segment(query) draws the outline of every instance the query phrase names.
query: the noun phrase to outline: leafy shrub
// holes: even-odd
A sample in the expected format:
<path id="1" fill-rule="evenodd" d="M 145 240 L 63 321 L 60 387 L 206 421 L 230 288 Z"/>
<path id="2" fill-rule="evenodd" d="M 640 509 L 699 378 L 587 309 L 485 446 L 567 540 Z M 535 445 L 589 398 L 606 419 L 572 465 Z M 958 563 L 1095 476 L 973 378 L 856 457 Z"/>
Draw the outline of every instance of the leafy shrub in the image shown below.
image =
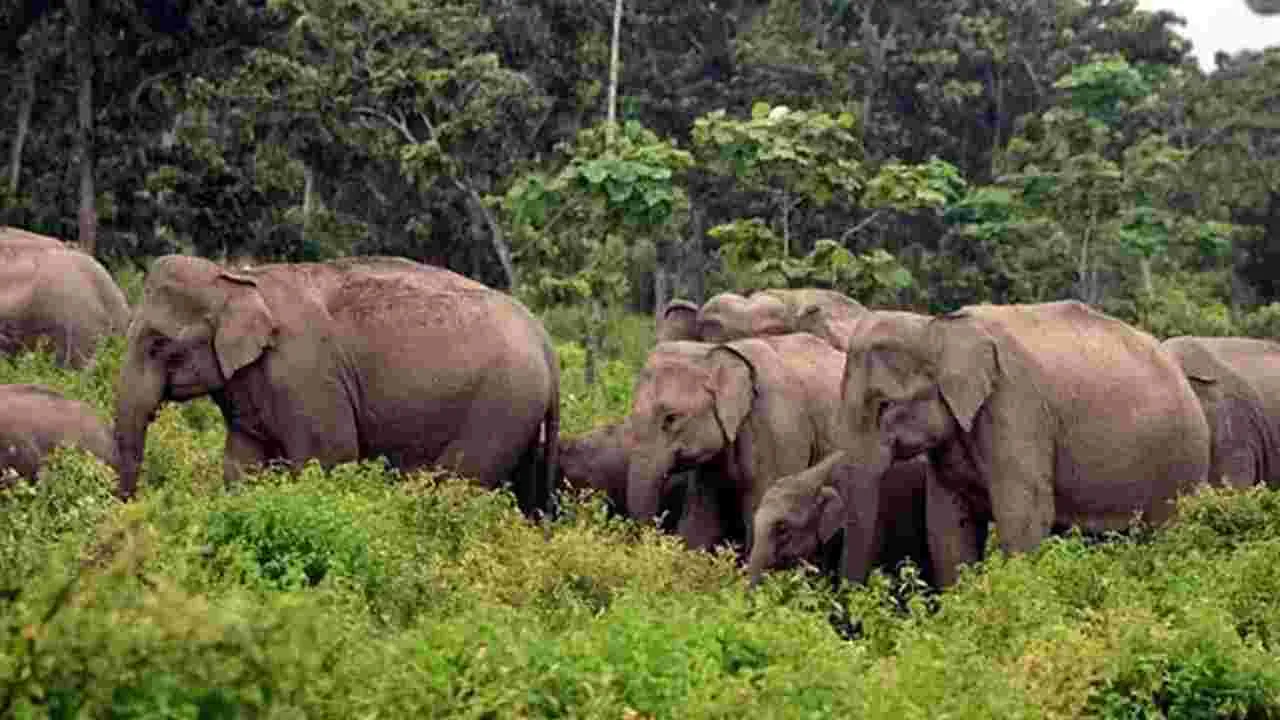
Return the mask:
<path id="1" fill-rule="evenodd" d="M 1280 303 L 1273 302 L 1242 315 L 1237 324 L 1241 335 L 1275 340 L 1280 338 Z"/>

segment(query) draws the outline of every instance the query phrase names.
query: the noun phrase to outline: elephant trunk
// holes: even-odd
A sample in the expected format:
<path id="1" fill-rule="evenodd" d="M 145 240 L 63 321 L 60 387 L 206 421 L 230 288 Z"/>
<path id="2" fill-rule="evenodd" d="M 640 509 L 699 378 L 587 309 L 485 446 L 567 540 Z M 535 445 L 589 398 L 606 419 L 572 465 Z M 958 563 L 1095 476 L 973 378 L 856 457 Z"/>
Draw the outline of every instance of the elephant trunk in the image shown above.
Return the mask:
<path id="1" fill-rule="evenodd" d="M 124 365 L 121 371 L 117 397 L 115 428 L 115 440 L 119 479 L 118 495 L 123 500 L 129 500 L 135 493 L 139 469 L 142 461 L 147 429 L 164 395 L 166 377 L 162 370 L 153 363 L 148 363 L 141 344 L 133 342 L 131 337 Z"/>
<path id="2" fill-rule="evenodd" d="M 629 467 L 627 483 L 627 508 L 630 516 L 635 519 L 648 521 L 658 514 L 661 501 L 667 491 L 669 482 L 668 475 L 672 467 L 672 462 L 667 458 L 655 460 L 633 460 Z"/>
<path id="3" fill-rule="evenodd" d="M 748 580 L 747 590 L 752 591 L 758 586 L 764 574 L 771 565 L 771 553 L 767 546 L 767 542 L 756 541 L 753 545 L 746 568 Z"/>

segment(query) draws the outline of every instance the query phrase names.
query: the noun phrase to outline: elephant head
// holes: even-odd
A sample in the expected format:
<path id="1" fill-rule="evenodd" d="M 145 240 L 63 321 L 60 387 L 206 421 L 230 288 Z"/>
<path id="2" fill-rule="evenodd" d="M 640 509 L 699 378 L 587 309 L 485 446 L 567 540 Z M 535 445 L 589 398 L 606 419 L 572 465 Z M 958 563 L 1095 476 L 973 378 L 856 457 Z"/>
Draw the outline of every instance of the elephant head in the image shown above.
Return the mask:
<path id="1" fill-rule="evenodd" d="M 698 341 L 697 318 L 699 309 L 697 305 L 689 301 L 676 299 L 668 303 L 662 312 L 656 328 L 657 342 L 680 341 Z"/>
<path id="2" fill-rule="evenodd" d="M 753 545 L 746 567 L 753 588 L 767 570 L 787 568 L 818 555 L 821 548 L 828 546 L 845 524 L 846 506 L 839 490 L 840 480 L 848 466 L 844 453 L 836 452 L 803 472 L 779 479 L 766 491 L 754 515 Z"/>
<path id="3" fill-rule="evenodd" d="M 850 340 L 842 383 L 842 448 L 850 454 L 851 460 L 882 474 L 893 460 L 905 460 L 946 442 L 959 430 L 969 432 L 1000 371 L 995 341 L 975 325 L 950 322 L 951 316 L 936 319 L 909 313 L 878 313 L 868 328 Z"/>
<path id="4" fill-rule="evenodd" d="M 757 393 L 755 368 L 746 357 L 731 345 L 710 345 L 702 343 L 667 343 L 657 346 L 637 378 L 631 415 L 628 419 L 628 454 L 630 461 L 627 484 L 627 507 L 632 518 L 649 519 L 658 512 L 660 502 L 670 490 L 672 473 L 697 467 L 713 461 L 734 441 L 746 421 Z"/>
<path id="5" fill-rule="evenodd" d="M 720 293 L 707 301 L 698 314 L 698 340 L 710 343 L 723 343 L 745 338 L 787 333 L 791 331 L 791 312 L 789 306 L 777 296 L 765 293 L 756 293 L 749 298 L 733 293 Z"/>
<path id="6" fill-rule="evenodd" d="M 277 322 L 252 276 L 229 273 L 214 263 L 196 257 L 166 256 L 154 262 L 146 279 L 143 301 L 135 311 L 129 328 L 126 355 L 120 372 L 115 427 L 117 449 L 121 465 L 119 493 L 126 498 L 133 494 L 142 458 L 147 428 L 162 400 L 184 401 L 218 391 L 235 374 L 255 362 L 276 340 Z"/>

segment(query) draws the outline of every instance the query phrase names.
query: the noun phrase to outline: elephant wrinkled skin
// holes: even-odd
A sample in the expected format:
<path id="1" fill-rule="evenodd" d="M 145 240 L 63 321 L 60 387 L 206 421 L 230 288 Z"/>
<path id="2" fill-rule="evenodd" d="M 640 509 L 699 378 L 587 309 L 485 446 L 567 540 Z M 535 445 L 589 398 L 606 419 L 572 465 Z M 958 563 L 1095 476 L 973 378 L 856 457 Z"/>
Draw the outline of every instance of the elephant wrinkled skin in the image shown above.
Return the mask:
<path id="1" fill-rule="evenodd" d="M 149 422 L 161 402 L 210 395 L 222 412 L 227 428 L 223 475 L 232 484 L 245 468 L 279 458 L 295 464 L 314 458 L 326 465 L 381 456 L 402 469 L 441 464 L 492 488 L 518 474 L 516 491 L 525 510 L 543 506 L 556 470 L 555 453 L 558 448 L 559 368 L 549 336 L 536 318 L 509 296 L 447 270 L 397 258 L 361 257 L 318 263 L 264 265 L 236 274 L 202 258 L 170 255 L 155 260 L 145 281 L 145 298 L 135 314 L 119 382 L 116 435 L 121 465 L 120 495 L 133 495 Z M 539 462 L 539 443 L 545 448 L 545 462 Z"/>
<path id="2" fill-rule="evenodd" d="M 1280 483 L 1280 343 L 1260 339 L 1180 336 L 1164 341 L 1161 346 L 1172 355 L 1188 376 L 1200 400 L 1211 434 L 1210 484 L 1237 487 L 1246 487 L 1263 483 L 1274 485 Z"/>
<path id="3" fill-rule="evenodd" d="M 838 560 L 830 564 L 840 577 L 856 583 L 864 582 L 873 567 L 885 567 L 891 570 L 908 557 L 916 563 L 925 582 L 935 582 L 929 554 L 925 521 L 926 486 L 931 467 L 923 456 L 893 464 L 880 479 L 859 472 L 844 452 L 837 451 L 801 473 L 781 478 L 766 492 L 753 518 L 755 542 L 747 566 L 752 586 L 757 584 L 766 570 L 791 567 L 801 561 L 827 554 L 819 550 L 833 541 L 840 530 L 845 532 Z"/>
<path id="4" fill-rule="evenodd" d="M 1124 530 L 1137 510 L 1146 522 L 1159 525 L 1174 515 L 1176 495 L 1206 480 L 1210 454 L 1210 432 L 1193 390 L 1178 364 L 1147 334 L 1074 300 L 1030 305 L 970 306 L 920 325 L 886 317 L 850 342 L 843 382 L 843 446 L 859 473 L 881 476 L 893 462 L 928 453 L 934 477 L 927 490 L 928 544 L 941 586 L 954 584 L 960 565 L 980 559 L 988 521 L 995 520 L 1005 552 L 1031 551 L 1050 531 L 1076 525 L 1089 532 Z"/>
<path id="5" fill-rule="evenodd" d="M 839 402 L 833 390 L 839 381 L 843 355 L 811 334 L 787 334 L 714 345 L 703 343 L 663 343 L 654 348 L 635 383 L 627 444 L 630 460 L 626 507 L 633 518 L 646 519 L 656 515 L 660 499 L 669 491 L 671 473 L 696 470 L 688 484 L 678 532 L 692 548 L 707 548 L 723 540 L 750 542 L 750 519 L 762 494 L 776 478 L 801 471 L 833 450 L 830 424 L 835 420 Z"/>
<path id="6" fill-rule="evenodd" d="M 35 480 L 47 454 L 60 445 L 74 446 L 89 452 L 114 469 L 117 464 L 115 445 L 109 429 L 90 405 L 66 397 L 48 387 L 30 384 L 0 385 L 0 476 L 6 468 L 12 468 L 19 477 Z"/>
<path id="7" fill-rule="evenodd" d="M 10 354 L 36 347 L 44 338 L 50 342 L 57 363 L 79 370 L 89 363 L 101 338 L 124 332 L 128 324 L 130 309 L 123 293 L 105 268 L 90 255 L 66 246 L 54 239 L 6 228 L 0 234 L 0 354 Z"/>

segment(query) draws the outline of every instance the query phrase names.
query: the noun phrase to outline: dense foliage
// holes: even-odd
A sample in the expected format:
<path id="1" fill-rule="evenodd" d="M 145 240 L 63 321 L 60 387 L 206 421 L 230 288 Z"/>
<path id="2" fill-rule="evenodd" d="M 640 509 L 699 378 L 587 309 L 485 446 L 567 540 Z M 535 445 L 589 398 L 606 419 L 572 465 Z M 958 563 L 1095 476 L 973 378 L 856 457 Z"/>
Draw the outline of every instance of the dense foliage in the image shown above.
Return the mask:
<path id="1" fill-rule="evenodd" d="M 565 498 L 560 517 L 539 527 L 524 520 L 509 493 L 488 493 L 460 479 L 426 473 L 402 475 L 371 461 L 323 471 L 313 464 L 296 477 L 264 472 L 233 494 L 221 490 L 222 424 L 214 407 L 203 401 L 163 407 L 152 428 L 142 495 L 126 507 L 112 498 L 113 473 L 79 451 L 59 451 L 38 482 L 0 495 L 0 713 L 4 717 L 218 718 L 249 717 L 702 718 L 751 717 L 984 718 L 1270 718 L 1280 716 L 1280 580 L 1280 491 L 1210 492 L 1185 501 L 1183 520 L 1165 531 L 1141 530 L 1102 544 L 1076 536 L 1051 539 L 1033 554 L 1010 559 L 997 552 L 942 596 L 923 591 L 911 565 L 874 574 L 868 586 L 838 591 L 804 569 L 774 574 L 752 595 L 730 554 L 688 553 L 678 538 L 607 515 L 600 497 Z M 575 432 L 626 411 L 632 374 L 653 337 L 648 317 L 610 317 L 599 392 L 584 387 L 580 345 L 557 342 L 566 370 L 566 425 Z M 44 382 L 108 412 L 122 343 L 113 339 L 82 375 L 56 369 L 42 353 L 0 361 L 0 382 Z M 560 311 L 545 318 L 551 328 L 572 328 L 577 321 Z"/>
<path id="2" fill-rule="evenodd" d="M 1138 10 L 1136 0 L 908 0 L 738 0 L 711 4 L 651 0 L 623 3 L 618 133 L 604 128 L 612 7 L 578 0 L 432 0 L 238 0 L 229 3 L 24 2 L 1 9 L 0 143 L 10 151 L 0 198 L 0 221 L 80 241 L 117 266 L 169 251 L 293 260 L 382 251 L 444 264 L 545 306 L 597 304 L 585 337 L 598 335 L 603 310 L 623 303 L 639 311 L 678 295 L 701 302 L 713 291 L 783 284 L 835 286 L 871 302 L 937 312 L 975 301 L 1014 302 L 1078 297 L 1119 314 L 1159 329 L 1226 332 L 1268 325 L 1249 314 L 1280 298 L 1278 82 L 1276 50 L 1245 52 L 1201 69 L 1173 14 Z"/>

